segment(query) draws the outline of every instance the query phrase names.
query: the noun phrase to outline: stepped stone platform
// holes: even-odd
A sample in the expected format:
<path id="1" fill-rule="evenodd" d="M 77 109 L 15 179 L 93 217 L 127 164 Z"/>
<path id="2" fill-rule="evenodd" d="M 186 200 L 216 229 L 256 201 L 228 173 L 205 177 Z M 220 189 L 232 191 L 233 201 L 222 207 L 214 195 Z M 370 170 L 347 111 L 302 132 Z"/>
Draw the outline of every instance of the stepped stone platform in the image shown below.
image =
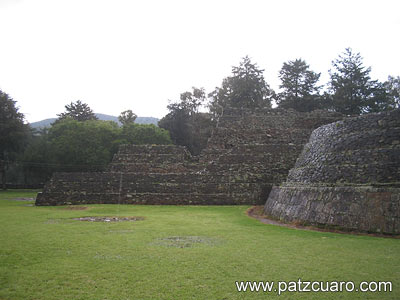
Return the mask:
<path id="1" fill-rule="evenodd" d="M 351 118 L 324 126 L 314 130 L 308 143 L 304 148 L 295 165 L 290 171 L 287 180 L 279 186 L 274 186 L 264 207 L 264 213 L 274 218 L 289 222 L 298 222 L 308 224 L 330 226 L 351 230 L 392 234 L 400 234 L 400 109 L 394 111 Z"/>
<path id="2" fill-rule="evenodd" d="M 291 110 L 273 109 L 260 109 L 254 110 L 228 108 L 219 119 L 207 146 L 199 156 L 192 156 L 184 147 L 168 145 L 147 145 L 143 146 L 123 145 L 113 159 L 107 172 L 89 173 L 55 173 L 37 198 L 36 205 L 54 205 L 99 203 L 150 204 L 188 204 L 207 205 L 264 204 L 272 186 L 282 183 L 286 178 L 288 172 L 293 165 L 314 128 L 342 119 L 342 115 L 324 111 L 316 111 L 309 113 L 302 113 Z"/>

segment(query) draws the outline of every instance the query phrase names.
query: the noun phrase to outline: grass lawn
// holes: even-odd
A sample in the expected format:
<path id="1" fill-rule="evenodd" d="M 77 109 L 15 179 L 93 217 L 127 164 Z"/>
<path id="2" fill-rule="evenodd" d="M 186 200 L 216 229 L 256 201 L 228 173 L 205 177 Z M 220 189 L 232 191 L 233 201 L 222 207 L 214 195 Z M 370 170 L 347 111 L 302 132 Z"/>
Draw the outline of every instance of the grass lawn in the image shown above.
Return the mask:
<path id="1" fill-rule="evenodd" d="M 145 206 L 123 205 L 89 205 L 86 210 L 69 210 L 64 207 L 42 207 L 28 206 L 34 202 L 16 198 L 35 197 L 35 191 L 9 191 L 0 193 L 0 300 L 29 299 L 45 300 L 50 299 L 110 299 L 266 299 L 400 299 L 400 239 L 395 239 L 299 230 L 263 224 L 245 215 L 247 206 Z M 238 292 L 234 281 L 276 281 L 298 281 L 299 277 L 303 281 L 353 281 L 356 287 L 362 281 L 392 281 L 393 292 L 343 292 L 339 293 L 285 292 L 279 296 L 274 292 Z M 142 216 L 144 220 L 121 222 L 95 222 L 72 220 L 84 216 Z"/>

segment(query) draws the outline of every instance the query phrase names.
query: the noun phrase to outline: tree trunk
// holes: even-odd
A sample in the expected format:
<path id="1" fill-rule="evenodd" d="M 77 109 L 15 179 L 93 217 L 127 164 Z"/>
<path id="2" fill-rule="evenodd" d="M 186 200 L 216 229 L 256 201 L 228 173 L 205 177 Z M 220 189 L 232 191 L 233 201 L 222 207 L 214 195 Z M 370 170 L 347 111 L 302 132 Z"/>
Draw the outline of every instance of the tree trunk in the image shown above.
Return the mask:
<path id="1" fill-rule="evenodd" d="M 5 190 L 7 189 L 6 184 L 6 164 L 5 160 L 1 160 L 0 158 L 0 169 L 1 175 L 2 189 Z"/>
<path id="2" fill-rule="evenodd" d="M 7 189 L 6 184 L 6 173 L 5 166 L 2 166 L 1 171 L 2 185 L 2 189 L 5 190 Z"/>

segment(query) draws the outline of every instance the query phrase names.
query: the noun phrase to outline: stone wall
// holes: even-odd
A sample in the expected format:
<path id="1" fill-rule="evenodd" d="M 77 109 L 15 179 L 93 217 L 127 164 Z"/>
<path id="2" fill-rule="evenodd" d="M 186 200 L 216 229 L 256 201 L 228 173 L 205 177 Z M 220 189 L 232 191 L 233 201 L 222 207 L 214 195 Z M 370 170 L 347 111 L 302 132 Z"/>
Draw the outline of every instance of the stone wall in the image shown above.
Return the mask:
<path id="1" fill-rule="evenodd" d="M 341 115 L 325 112 L 302 113 L 277 109 L 263 109 L 255 110 L 227 109 L 221 117 L 205 150 L 197 157 L 192 157 L 184 147 L 151 145 L 143 146 L 126 145 L 121 147 L 113 159 L 108 172 L 98 173 L 56 173 L 38 197 L 35 205 L 53 205 L 95 203 L 181 204 L 263 204 L 273 185 L 284 181 L 312 130 L 321 125 L 341 119 Z"/>
<path id="2" fill-rule="evenodd" d="M 229 178 L 223 178 L 208 174 L 184 173 L 180 174 L 166 173 L 157 173 L 144 175 L 137 173 L 120 173 L 105 172 L 101 173 L 56 173 L 46 186 L 44 192 L 37 197 L 36 205 L 95 204 L 93 203 L 126 204 L 186 204 L 209 205 L 214 204 L 225 205 L 248 204 L 249 200 L 255 197 L 254 193 L 259 192 L 256 184 L 229 182 Z"/>
<path id="3" fill-rule="evenodd" d="M 400 234 L 400 192 L 398 188 L 379 188 L 368 186 L 342 186 L 332 187 L 311 185 L 309 186 L 296 186 L 274 187 L 271 192 L 265 206 L 265 213 L 270 216 L 288 222 L 292 222 L 322 226 L 358 231 L 396 234 Z"/>
<path id="4" fill-rule="evenodd" d="M 293 221 L 321 225 L 321 224 L 370 232 L 380 232 L 394 234 L 400 234 L 400 109 L 390 112 L 367 115 L 355 118 L 350 118 L 331 124 L 320 127 L 313 132 L 308 143 L 304 148 L 295 165 L 290 171 L 286 182 L 279 186 L 274 187 L 265 205 L 265 214 L 289 222 Z"/>
<path id="5" fill-rule="evenodd" d="M 170 145 L 121 145 L 117 154 L 115 154 L 109 168 L 109 172 L 140 173 L 179 173 L 188 172 L 190 168 L 190 164 L 191 156 L 185 147 Z"/>
<path id="6" fill-rule="evenodd" d="M 213 174 L 224 174 L 228 173 L 234 178 L 246 176 L 246 180 L 251 183 L 259 184 L 261 193 L 256 200 L 250 203 L 264 204 L 265 200 L 273 185 L 279 184 L 285 180 L 290 169 L 294 164 L 304 145 L 308 140 L 312 130 L 324 124 L 331 123 L 343 118 L 340 114 L 323 111 L 315 111 L 308 113 L 301 113 L 293 110 L 275 109 L 267 109 L 249 110 L 229 108 L 224 111 L 223 116 L 219 121 L 218 125 L 209 141 L 208 146 L 202 153 L 201 160 L 205 162 L 207 171 Z"/>

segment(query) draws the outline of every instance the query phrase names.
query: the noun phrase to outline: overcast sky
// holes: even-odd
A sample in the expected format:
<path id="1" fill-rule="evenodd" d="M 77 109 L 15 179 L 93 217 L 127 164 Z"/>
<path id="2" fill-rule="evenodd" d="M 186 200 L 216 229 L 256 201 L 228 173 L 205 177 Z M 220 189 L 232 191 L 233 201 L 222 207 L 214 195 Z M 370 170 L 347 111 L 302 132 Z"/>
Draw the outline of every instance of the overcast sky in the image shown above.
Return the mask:
<path id="1" fill-rule="evenodd" d="M 179 95 L 193 86 L 205 88 L 208 93 L 221 84 L 223 78 L 231 74 L 231 67 L 239 64 L 240 59 L 247 55 L 265 71 L 264 75 L 268 83 L 276 90 L 279 85 L 278 73 L 284 62 L 303 57 L 314 71 L 322 73 L 321 84 L 326 83 L 331 63 L 347 46 L 362 54 L 365 66 L 371 66 L 373 79 L 386 80 L 388 75 L 400 76 L 400 0 L 288 1 L 246 0 L 242 1 L 202 0 L 173 1 L 169 0 L 0 0 L 0 89 L 7 93 L 15 100 L 29 122 L 52 117 L 64 111 L 64 105 L 79 99 L 87 103 L 95 112 L 117 115 L 124 110 L 131 109 L 139 116 L 163 117 L 167 112 L 168 99 L 179 99 Z"/>

